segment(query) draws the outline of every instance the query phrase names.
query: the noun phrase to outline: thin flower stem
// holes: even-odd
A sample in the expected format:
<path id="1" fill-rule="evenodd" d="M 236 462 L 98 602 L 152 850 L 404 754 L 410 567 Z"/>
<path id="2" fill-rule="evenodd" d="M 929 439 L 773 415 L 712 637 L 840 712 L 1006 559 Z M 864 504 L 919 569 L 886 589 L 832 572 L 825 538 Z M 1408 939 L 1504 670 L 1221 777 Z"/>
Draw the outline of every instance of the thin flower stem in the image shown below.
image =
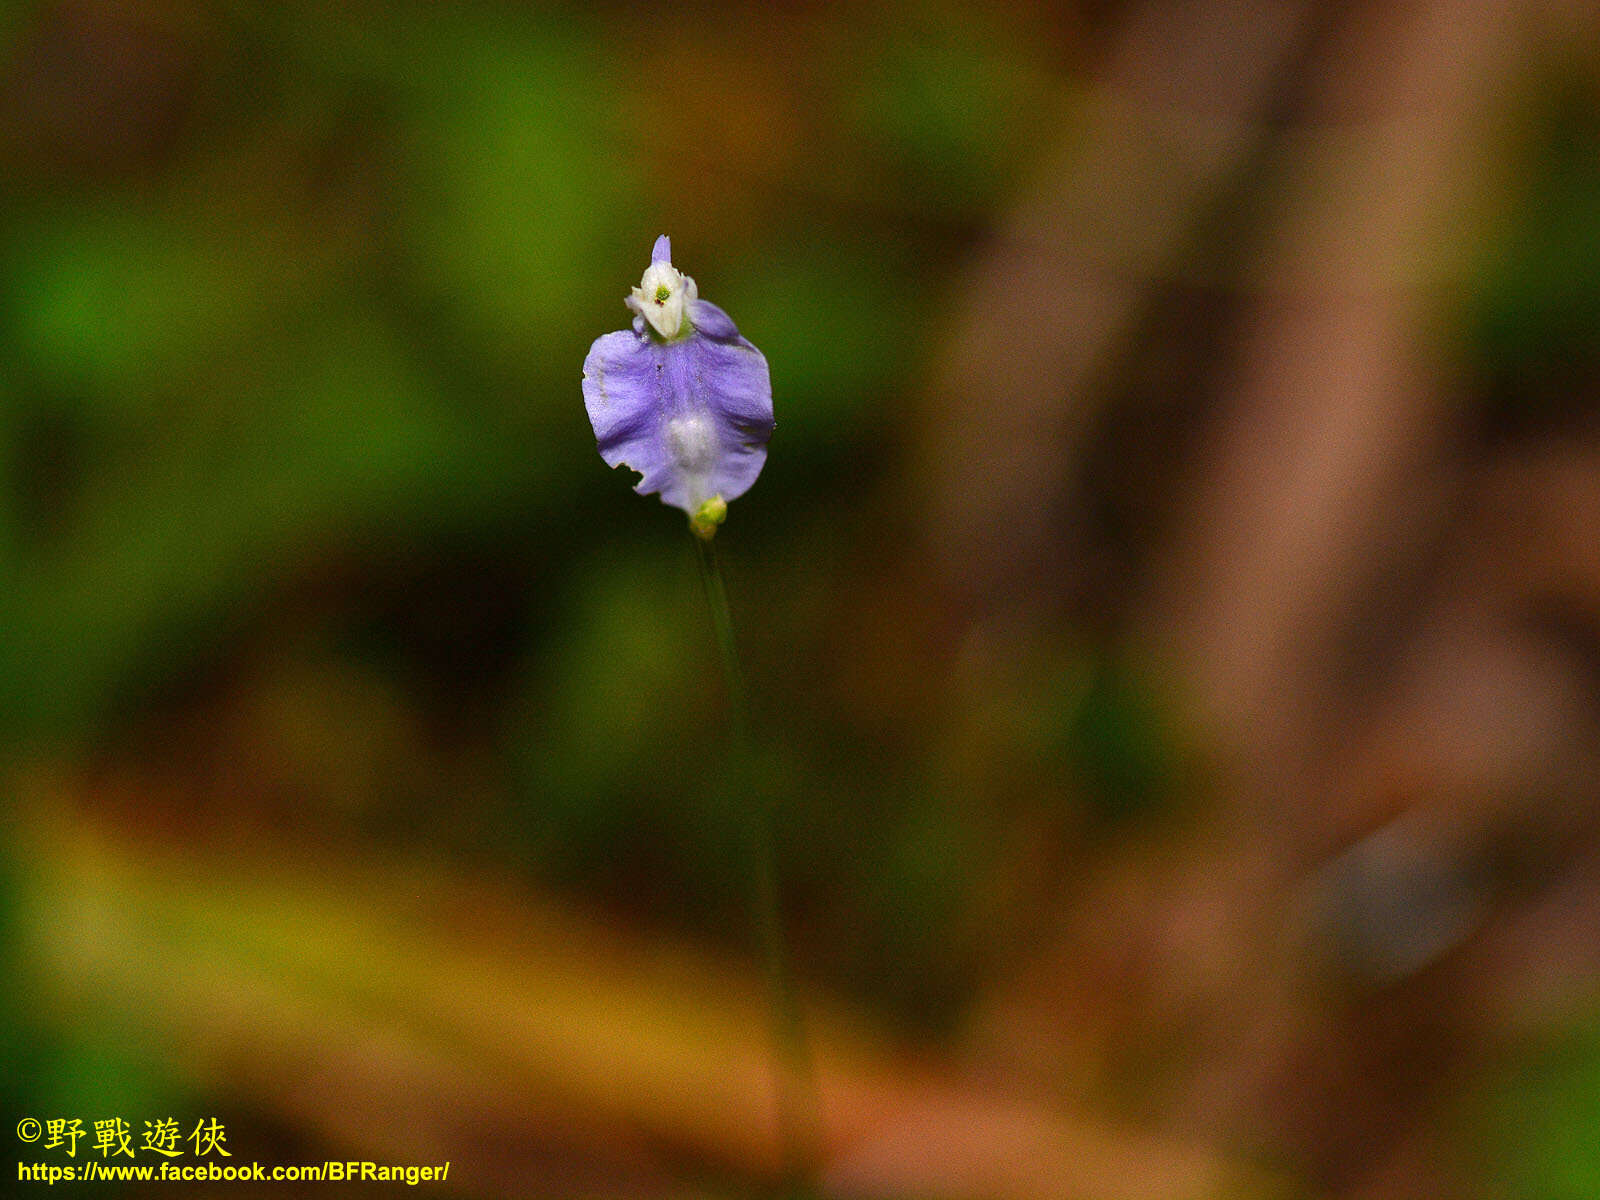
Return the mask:
<path id="1" fill-rule="evenodd" d="M 820 1160 L 820 1106 L 815 1073 L 782 924 L 776 849 L 774 796 L 755 779 L 747 693 L 736 644 L 726 589 L 711 537 L 694 537 L 729 700 L 735 801 L 742 815 L 748 842 L 752 917 L 760 944 L 772 1012 L 772 1035 L 778 1071 L 778 1115 L 782 1146 L 784 1193 L 797 1200 L 814 1195 L 813 1179 Z"/>

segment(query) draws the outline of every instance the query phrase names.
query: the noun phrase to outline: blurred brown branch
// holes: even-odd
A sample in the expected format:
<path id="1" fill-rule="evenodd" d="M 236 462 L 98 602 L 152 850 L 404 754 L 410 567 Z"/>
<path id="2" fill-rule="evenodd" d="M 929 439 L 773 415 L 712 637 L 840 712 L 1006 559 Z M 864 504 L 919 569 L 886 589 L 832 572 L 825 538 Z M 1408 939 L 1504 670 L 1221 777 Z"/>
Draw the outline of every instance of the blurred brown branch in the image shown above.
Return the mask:
<path id="1" fill-rule="evenodd" d="M 1565 971 L 1516 952 L 1510 930 L 1534 931 L 1555 963 L 1600 922 L 1600 896 L 1583 883 L 1594 863 L 1595 628 L 1592 452 L 1569 449 L 1497 472 L 1483 469 L 1465 383 L 1434 328 L 1483 216 L 1482 179 L 1499 171 L 1496 123 L 1545 30 L 1538 7 L 1507 0 L 1345 7 L 1314 31 L 1301 68 L 1295 126 L 1271 130 L 1251 215 L 1263 216 L 1261 265 L 1235 273 L 1229 344 L 1193 383 L 1214 409 L 1174 438 L 1179 483 L 1158 481 L 1168 507 L 1116 640 L 1170 668 L 1207 758 L 1215 807 L 1198 828 L 1111 849 L 1045 901 L 1062 915 L 1051 945 L 997 990 L 970 1028 L 974 1054 L 1048 1086 L 1109 1092 L 1132 1085 L 1163 1129 L 1258 1131 L 1298 1153 L 1317 1185 L 1348 1195 L 1458 1194 L 1464 1185 L 1425 1148 L 1432 1107 L 1487 1058 L 1528 991 L 1581 992 L 1594 956 Z M 1069 148 L 1015 221 L 1056 235 L 1056 251 L 1020 262 L 1001 247 L 978 267 L 955 345 L 932 390 L 943 421 L 931 479 L 941 506 L 931 535 L 957 577 L 975 580 L 980 629 L 1040 571 L 1070 593 L 1085 543 L 1064 500 L 1079 494 L 1093 415 L 1110 400 L 1102 373 L 1201 207 L 1240 163 L 1249 140 L 1193 137 L 1182 154 L 1137 155 L 1157 143 L 1142 125 L 1108 123 Z M 1266 30 L 1215 32 L 1233 51 L 1203 56 L 1231 70 L 1225 111 L 1256 116 L 1298 28 L 1284 17 Z M 1154 27 L 1131 19 L 1122 33 L 1151 57 L 1178 63 L 1200 44 L 1195 10 L 1178 5 Z M 1123 221 L 1113 242 L 1144 274 L 1090 282 L 1080 251 L 1102 205 Z M 1124 444 L 1118 462 L 1145 461 Z"/>
<path id="2" fill-rule="evenodd" d="M 1052 520 L 1073 482 L 1107 369 L 1125 348 L 1152 282 L 1172 268 L 1186 240 L 1264 135 L 1270 101 L 1314 14 L 1310 4 L 1231 0 L 1218 4 L 1136 4 L 1115 36 L 1098 84 L 1078 111 L 1063 114 L 1066 136 L 1044 156 L 1034 181 L 1003 220 L 955 294 L 960 302 L 928 385 L 924 483 L 931 511 L 925 530 L 931 552 L 959 585 L 991 599 L 1061 553 Z"/>

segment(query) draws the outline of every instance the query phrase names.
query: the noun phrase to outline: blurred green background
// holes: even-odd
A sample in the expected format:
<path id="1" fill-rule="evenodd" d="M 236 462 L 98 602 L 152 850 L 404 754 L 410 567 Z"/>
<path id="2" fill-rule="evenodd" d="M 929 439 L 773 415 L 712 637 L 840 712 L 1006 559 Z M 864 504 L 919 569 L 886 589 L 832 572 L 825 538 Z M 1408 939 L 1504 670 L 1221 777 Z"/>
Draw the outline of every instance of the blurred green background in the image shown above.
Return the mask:
<path id="1" fill-rule="evenodd" d="M 915 0 L 832 6 L 74 2 L 0 8 L 0 765 L 5 766 L 3 1090 L 10 1117 L 219 1116 L 242 1160 L 452 1159 L 451 1195 L 751 1194 L 773 1173 L 761 991 L 724 690 L 683 519 L 600 464 L 578 391 L 585 350 L 616 327 L 656 235 L 770 360 L 778 421 L 767 469 L 718 537 L 752 696 L 755 786 L 775 804 L 786 919 L 817 1039 L 826 1135 L 820 1188 L 835 1195 L 1591 1196 L 1600 1191 L 1600 755 L 1600 26 L 1582 4 L 962 4 Z M 19 1143 L 19 1161 L 71 1161 Z"/>

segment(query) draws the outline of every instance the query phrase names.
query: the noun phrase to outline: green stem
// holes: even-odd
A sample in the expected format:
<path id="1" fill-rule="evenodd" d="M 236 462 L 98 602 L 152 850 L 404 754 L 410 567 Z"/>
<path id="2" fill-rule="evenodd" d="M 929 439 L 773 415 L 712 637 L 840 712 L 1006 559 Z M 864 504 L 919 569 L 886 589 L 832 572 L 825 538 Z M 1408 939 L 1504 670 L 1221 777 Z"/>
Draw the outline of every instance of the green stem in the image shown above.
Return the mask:
<path id="1" fill-rule="evenodd" d="M 820 1106 L 815 1075 L 782 923 L 776 850 L 774 797 L 768 790 L 753 786 L 753 759 L 746 688 L 738 654 L 726 589 L 711 537 L 694 537 L 728 695 L 733 749 L 734 802 L 743 815 L 749 854 L 752 916 L 760 944 L 772 1010 L 772 1034 L 778 1069 L 778 1118 L 781 1137 L 785 1194 L 796 1199 L 814 1194 L 810 1183 L 820 1160 Z"/>

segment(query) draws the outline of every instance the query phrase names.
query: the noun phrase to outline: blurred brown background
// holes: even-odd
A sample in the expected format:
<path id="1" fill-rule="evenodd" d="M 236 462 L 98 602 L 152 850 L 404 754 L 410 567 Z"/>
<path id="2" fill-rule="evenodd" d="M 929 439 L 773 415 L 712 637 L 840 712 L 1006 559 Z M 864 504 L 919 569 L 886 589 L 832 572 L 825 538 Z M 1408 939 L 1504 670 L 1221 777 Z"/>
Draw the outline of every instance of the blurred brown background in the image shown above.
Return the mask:
<path id="1" fill-rule="evenodd" d="M 1595 1197 L 1600 1165 L 1600 17 L 1578 0 L 1009 4 L 876 0 L 853 6 L 76 2 L 0 7 L 0 918 L 6 1118 L 219 1118 L 238 1162 L 453 1162 L 443 1194 L 741 1196 L 767 1189 L 777 1163 L 763 985 L 744 899 L 743 796 L 728 789 L 725 700 L 683 520 L 598 462 L 577 386 L 589 341 L 616 327 L 656 235 L 770 359 L 779 423 L 766 472 L 719 537 L 752 696 L 757 786 L 776 803 L 786 916 L 815 1044 L 824 1122 L 823 1195 L 928 1197 Z M 19 1141 L 19 1161 L 73 1161 Z"/>

